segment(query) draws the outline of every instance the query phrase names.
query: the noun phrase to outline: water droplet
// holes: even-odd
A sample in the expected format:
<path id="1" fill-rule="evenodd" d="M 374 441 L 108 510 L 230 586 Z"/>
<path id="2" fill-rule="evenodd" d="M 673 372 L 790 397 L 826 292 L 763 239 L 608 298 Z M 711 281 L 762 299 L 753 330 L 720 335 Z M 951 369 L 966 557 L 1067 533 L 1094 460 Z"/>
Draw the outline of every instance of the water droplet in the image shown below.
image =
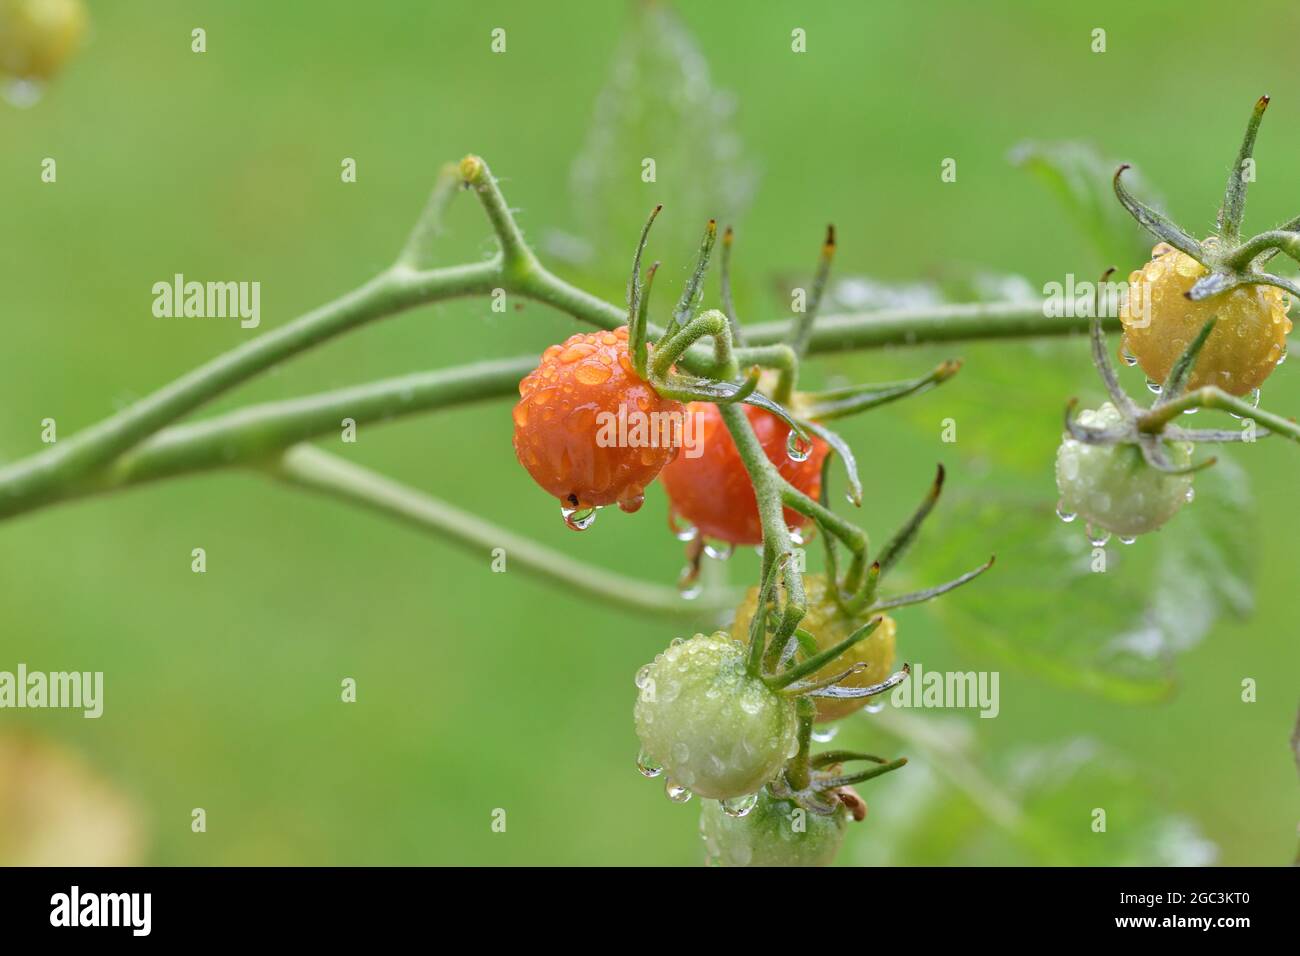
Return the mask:
<path id="1" fill-rule="evenodd" d="M 1056 514 L 1061 521 L 1067 523 L 1073 522 L 1076 518 L 1078 514 L 1066 510 L 1063 501 L 1058 501 L 1056 508 Z"/>
<path id="2" fill-rule="evenodd" d="M 801 529 L 796 527 L 788 527 L 788 532 L 792 543 L 797 546 L 802 546 L 805 542 L 805 540 Z"/>
<path id="3" fill-rule="evenodd" d="M 1247 397 L 1247 402 L 1254 408 L 1258 408 L 1261 397 L 1261 389 L 1257 387 L 1251 391 Z"/>
<path id="4" fill-rule="evenodd" d="M 561 513 L 566 526 L 575 531 L 585 531 L 595 522 L 598 508 L 591 507 L 579 509 L 565 507 L 561 506 Z"/>
<path id="5" fill-rule="evenodd" d="M 1157 395 L 1161 394 L 1162 388 L 1161 384 L 1149 378 L 1146 381 L 1146 388 L 1152 393 Z"/>
<path id="6" fill-rule="evenodd" d="M 42 98 L 45 88 L 44 84 L 38 81 L 22 79 L 12 79 L 3 86 L 3 97 L 11 105 L 17 108 L 26 109 L 35 106 Z"/>
<path id="7" fill-rule="evenodd" d="M 692 798 L 693 794 L 690 790 L 670 778 L 665 778 L 665 793 L 668 799 L 676 803 L 683 804 L 687 802 Z"/>
<path id="8" fill-rule="evenodd" d="M 1194 502 L 1195 495 L 1194 488 L 1189 486 L 1185 496 L 1185 500 L 1189 503 Z"/>
<path id="9" fill-rule="evenodd" d="M 1086 527 L 1086 534 L 1090 543 L 1095 547 L 1102 547 L 1107 544 L 1110 538 L 1110 532 L 1103 529 L 1095 531 L 1092 525 L 1088 524 Z"/>
<path id="10" fill-rule="evenodd" d="M 634 680 L 635 686 L 639 689 L 643 689 L 649 684 L 652 671 L 652 664 L 645 664 L 636 673 Z"/>
<path id="11" fill-rule="evenodd" d="M 1189 415 L 1197 413 L 1200 409 L 1196 407 L 1191 407 L 1184 410 L 1184 413 Z"/>
<path id="12" fill-rule="evenodd" d="M 637 761 L 637 771 L 647 778 L 654 778 L 660 776 L 663 772 L 663 767 L 656 762 L 643 750 L 638 756 Z"/>
<path id="13" fill-rule="evenodd" d="M 645 499 L 644 494 L 638 493 L 619 500 L 617 503 L 619 508 L 624 512 L 629 514 L 637 512 L 643 506 Z"/>
<path id="14" fill-rule="evenodd" d="M 1126 346 L 1122 346 L 1120 353 L 1121 361 L 1127 366 L 1132 367 L 1136 365 L 1138 360 L 1135 355 L 1132 354 Z"/>
<path id="15" fill-rule="evenodd" d="M 1125 545 L 1130 545 L 1134 544 L 1136 540 L 1136 536 L 1131 536 L 1119 535 L 1118 540 Z"/>
<path id="16" fill-rule="evenodd" d="M 685 600 L 694 600 L 698 598 L 702 592 L 703 588 L 702 584 L 697 577 L 692 580 L 681 579 L 678 584 L 680 596 Z M 684 569 L 689 572 L 694 569 Z"/>
<path id="17" fill-rule="evenodd" d="M 670 530 L 679 541 L 688 542 L 695 540 L 699 533 L 697 528 L 689 523 L 679 525 L 678 516 L 675 510 L 670 509 L 668 517 Z"/>
<path id="18" fill-rule="evenodd" d="M 877 714 L 883 711 L 885 707 L 885 702 L 882 700 L 868 702 L 862 709 L 862 712 L 869 714 Z"/>
<path id="19" fill-rule="evenodd" d="M 827 743 L 834 739 L 838 731 L 838 726 L 832 725 L 822 728 L 814 728 L 811 735 L 812 739 L 819 743 Z"/>
<path id="20" fill-rule="evenodd" d="M 731 556 L 734 549 L 732 544 L 728 542 L 718 541 L 706 541 L 704 545 L 704 552 L 706 556 L 715 560 L 724 561 L 728 560 Z"/>
<path id="21" fill-rule="evenodd" d="M 728 816 L 735 818 L 742 818 L 748 815 L 758 803 L 758 794 L 754 793 L 721 801 L 721 807 Z"/>
<path id="22" fill-rule="evenodd" d="M 1288 350 L 1284 347 L 1281 351 L 1276 363 L 1279 366 L 1283 364 L 1286 360 L 1288 355 Z"/>
<path id="23" fill-rule="evenodd" d="M 813 449 L 813 445 L 811 439 L 803 437 L 792 428 L 788 435 L 786 451 L 789 459 L 795 462 L 802 462 L 808 460 Z"/>

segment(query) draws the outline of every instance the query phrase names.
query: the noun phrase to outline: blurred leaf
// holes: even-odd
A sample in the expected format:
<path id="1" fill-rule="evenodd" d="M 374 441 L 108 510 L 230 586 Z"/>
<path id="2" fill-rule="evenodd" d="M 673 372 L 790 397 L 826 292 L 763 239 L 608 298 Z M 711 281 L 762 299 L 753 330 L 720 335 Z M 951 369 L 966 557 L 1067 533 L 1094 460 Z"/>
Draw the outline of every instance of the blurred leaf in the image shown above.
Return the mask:
<path id="1" fill-rule="evenodd" d="M 1155 240 L 1142 230 L 1120 204 L 1113 193 L 1112 180 L 1120 162 L 1106 159 L 1091 143 L 1077 142 L 1040 143 L 1031 141 L 1019 144 L 1010 152 L 1009 159 L 1013 165 L 1028 170 L 1054 194 L 1098 255 L 1097 275 L 1112 264 L 1127 273 L 1130 264 L 1147 260 Z M 1126 183 L 1136 193 L 1144 194 L 1149 205 L 1158 206 L 1134 169 L 1126 173 Z"/>
<path id="2" fill-rule="evenodd" d="M 1005 343 L 967 343 L 934 347 L 922 357 L 911 351 L 897 353 L 899 357 L 872 356 L 877 368 L 886 367 L 901 376 L 912 375 L 927 362 L 962 356 L 966 371 L 928 403 L 905 402 L 897 405 L 894 414 L 933 435 L 936 407 L 941 417 L 951 417 L 959 426 L 959 450 L 968 455 L 973 470 L 1013 472 L 1036 479 L 1041 473 L 1043 452 L 1059 432 L 1059 418 L 1016 414 L 1019 408 L 1042 402 L 1042 396 L 1070 394 L 1078 385 L 1098 383 L 1089 359 L 1086 335 L 1062 340 L 1042 339 Z M 861 312 L 928 307 L 950 303 L 1041 301 L 1041 292 L 1024 276 L 975 268 L 949 267 L 941 278 L 911 282 L 889 282 L 858 274 L 839 278 L 829 288 L 828 312 Z M 849 365 L 850 359 L 820 358 L 821 366 Z M 850 378 L 830 376 L 827 387 L 848 385 Z"/>
<path id="3" fill-rule="evenodd" d="M 822 314 L 841 312 L 866 312 L 931 307 L 947 303 L 1033 301 L 1041 299 L 1041 294 L 1025 276 L 997 273 L 979 268 L 949 265 L 941 274 L 915 281 L 889 281 L 863 275 L 833 276 L 827 291 Z M 772 281 L 772 291 L 779 299 L 791 287 L 805 280 L 802 276 L 782 275 Z"/>
<path id="4" fill-rule="evenodd" d="M 651 208 L 659 201 L 666 205 L 652 235 L 653 259 L 689 266 L 704 223 L 713 217 L 723 224 L 735 223 L 748 206 L 757 180 L 733 123 L 733 98 L 714 87 L 701 48 L 667 3 L 636 2 L 629 5 L 629 23 L 615 50 L 611 74 L 596 101 L 593 121 L 571 171 L 571 194 L 579 238 L 559 234 L 548 240 L 548 251 L 603 277 L 626 277 L 637 236 Z M 643 160 L 655 161 L 655 182 L 642 180 Z"/>
<path id="5" fill-rule="evenodd" d="M 961 720 L 894 714 L 880 724 L 911 753 L 919 751 L 904 772 L 887 776 L 863 791 L 871 810 L 863 827 L 871 836 L 849 842 L 844 861 L 862 865 L 1015 865 L 1204 866 L 1214 861 L 1218 850 L 1187 817 L 1160 812 L 1160 802 L 1136 766 L 1093 741 L 1078 738 L 1047 747 L 1018 749 L 999 761 L 984 761 L 973 750 Z M 1105 832 L 1093 831 L 1096 809 L 1105 810 Z"/>
<path id="6" fill-rule="evenodd" d="M 1173 691 L 1175 655 L 1202 640 L 1222 613 L 1242 615 L 1251 611 L 1253 570 L 1249 490 L 1245 472 L 1221 455 L 1218 464 L 1196 478 L 1196 499 L 1163 528 L 1127 547 L 1113 537 L 1105 547 L 1105 571 L 1093 571 L 1094 552 L 1079 523 L 1064 525 L 1056 515 L 1052 498 L 976 491 L 949 501 L 937 514 L 943 548 L 919 548 L 911 569 L 922 580 L 944 580 L 990 552 L 998 554 L 998 565 L 977 584 L 931 604 L 954 638 L 982 654 L 1075 688 L 1130 702 L 1158 700 Z"/>

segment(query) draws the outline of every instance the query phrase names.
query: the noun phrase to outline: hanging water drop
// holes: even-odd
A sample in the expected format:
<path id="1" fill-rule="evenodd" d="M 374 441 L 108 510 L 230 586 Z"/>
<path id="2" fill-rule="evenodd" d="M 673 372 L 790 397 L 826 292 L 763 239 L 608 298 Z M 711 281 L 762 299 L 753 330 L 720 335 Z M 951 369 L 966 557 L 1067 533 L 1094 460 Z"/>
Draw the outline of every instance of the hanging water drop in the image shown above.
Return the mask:
<path id="1" fill-rule="evenodd" d="M 665 778 L 665 793 L 668 799 L 676 803 L 683 804 L 687 802 L 692 798 L 693 794 L 689 789 L 679 784 L 670 778 Z"/>
<path id="2" fill-rule="evenodd" d="M 1061 521 L 1067 523 L 1073 522 L 1076 518 L 1078 514 L 1066 510 L 1064 504 L 1063 500 L 1057 502 L 1056 510 L 1056 514 Z"/>
<path id="3" fill-rule="evenodd" d="M 1247 401 L 1252 408 L 1258 408 L 1261 397 L 1261 389 L 1257 387 L 1251 391 L 1247 397 Z"/>
<path id="4" fill-rule="evenodd" d="M 1134 544 L 1136 540 L 1136 536 L 1131 536 L 1119 535 L 1118 540 L 1125 545 L 1130 545 Z"/>
<path id="5" fill-rule="evenodd" d="M 663 772 L 663 767 L 651 758 L 645 751 L 641 751 L 637 759 L 637 769 L 640 774 L 647 778 L 654 778 L 660 776 Z"/>
<path id="6" fill-rule="evenodd" d="M 805 462 L 810 456 L 813 449 L 813 444 L 811 440 L 801 435 L 792 428 L 787 439 L 787 454 L 790 460 L 796 462 Z"/>
<path id="7" fill-rule="evenodd" d="M 811 736 L 813 740 L 819 743 L 827 743 L 834 739 L 838 731 L 838 726 L 831 725 L 826 727 L 814 727 Z"/>
<path id="8" fill-rule="evenodd" d="M 796 546 L 802 546 L 805 542 L 801 529 L 796 527 L 788 527 L 788 532 L 792 543 Z"/>
<path id="9" fill-rule="evenodd" d="M 878 701 L 873 701 L 868 703 L 862 708 L 862 712 L 868 714 L 877 714 L 883 711 L 885 707 L 885 703 L 882 699 Z"/>
<path id="10" fill-rule="evenodd" d="M 27 109 L 36 105 L 44 95 L 45 85 L 39 81 L 23 79 L 12 79 L 3 85 L 3 98 L 11 105 L 20 109 Z"/>
<path id="11" fill-rule="evenodd" d="M 1152 393 L 1158 395 L 1162 393 L 1162 387 L 1160 383 L 1148 378 L 1146 381 L 1146 388 Z"/>
<path id="12" fill-rule="evenodd" d="M 1121 346 L 1120 356 L 1122 361 L 1126 366 L 1131 367 L 1135 366 L 1138 361 L 1137 357 L 1130 352 L 1127 346 Z"/>
<path id="13" fill-rule="evenodd" d="M 1195 496 L 1194 488 L 1189 486 L 1186 493 L 1185 498 L 1188 503 L 1190 503 L 1194 500 Z"/>
<path id="14" fill-rule="evenodd" d="M 742 818 L 748 815 L 758 803 L 758 793 L 750 793 L 742 796 L 721 801 L 720 805 L 724 813 L 733 818 Z"/>
<path id="15" fill-rule="evenodd" d="M 680 596 L 685 600 L 694 600 L 698 598 L 702 592 L 703 588 L 702 584 L 696 576 L 694 579 L 688 580 L 684 577 L 678 584 Z M 693 570 L 688 568 L 687 571 Z"/>
<path id="16" fill-rule="evenodd" d="M 621 499 L 617 502 L 618 506 L 623 512 L 631 514 L 637 512 L 643 506 L 645 499 L 644 493 L 635 493 Z"/>
<path id="17" fill-rule="evenodd" d="M 668 516 L 668 520 L 670 529 L 676 538 L 680 541 L 689 543 L 695 539 L 699 533 L 697 528 L 689 523 L 683 524 L 678 524 L 678 515 L 674 509 L 670 509 Z"/>
<path id="18" fill-rule="evenodd" d="M 1086 527 L 1086 534 L 1090 543 L 1095 547 L 1102 547 L 1106 545 L 1111 537 L 1110 532 L 1104 529 L 1096 531 L 1090 523 Z"/>
<path id="19" fill-rule="evenodd" d="M 731 556 L 733 552 L 733 545 L 727 542 L 717 541 L 706 541 L 704 545 L 704 552 L 706 556 L 715 560 L 724 561 L 728 560 Z"/>
<path id="20" fill-rule="evenodd" d="M 594 523 L 598 509 L 593 507 L 581 508 L 570 508 L 562 506 L 561 513 L 567 527 L 575 531 L 585 531 Z"/>

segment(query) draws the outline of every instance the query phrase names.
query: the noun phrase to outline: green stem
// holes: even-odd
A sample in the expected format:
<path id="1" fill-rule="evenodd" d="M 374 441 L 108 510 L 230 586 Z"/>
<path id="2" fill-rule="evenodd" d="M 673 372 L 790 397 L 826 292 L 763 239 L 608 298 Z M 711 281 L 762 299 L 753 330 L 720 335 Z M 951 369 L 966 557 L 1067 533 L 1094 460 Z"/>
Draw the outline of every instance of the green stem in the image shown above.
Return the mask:
<path id="1" fill-rule="evenodd" d="M 469 155 L 462 160 L 459 167 L 462 180 L 478 196 L 500 245 L 506 275 L 510 277 L 521 277 L 540 267 L 535 255 L 527 244 L 493 175 L 485 162 L 479 156 Z"/>
<path id="2" fill-rule="evenodd" d="M 744 367 L 756 365 L 764 368 L 776 370 L 779 374 L 772 394 L 773 400 L 784 407 L 789 404 L 797 383 L 798 359 L 793 348 L 785 343 L 777 343 L 771 345 L 735 348 L 734 355 L 737 365 Z"/>
<path id="3" fill-rule="evenodd" d="M 811 751 L 811 736 L 816 714 L 815 703 L 807 698 L 800 698 L 796 705 L 798 725 L 798 751 L 787 763 L 785 770 L 785 777 L 790 787 L 796 792 L 806 790 L 812 782 Z"/>
<path id="4" fill-rule="evenodd" d="M 507 571 L 516 568 L 602 602 L 642 613 L 665 614 L 684 619 L 700 619 L 734 607 L 737 597 L 729 591 L 707 595 L 693 601 L 685 601 L 675 589 L 647 583 L 590 566 L 360 466 L 309 445 L 290 447 L 268 470 L 271 475 L 295 486 L 308 489 L 384 514 L 458 543 L 489 561 L 494 548 L 504 549 Z"/>
<path id="5" fill-rule="evenodd" d="M 401 417 L 493 399 L 517 388 L 519 380 L 535 366 L 535 359 L 524 358 L 484 362 L 455 368 L 414 374 L 287 400 L 249 406 L 221 416 L 165 429 L 125 454 L 103 473 L 104 490 L 202 470 L 244 465 L 272 455 L 293 444 L 328 434 L 339 434 L 346 417 L 358 426 L 388 422 Z"/>
<path id="6" fill-rule="evenodd" d="M 1227 411 L 1251 420 L 1275 433 L 1280 434 L 1295 441 L 1300 441 L 1300 427 L 1296 422 L 1254 407 L 1242 399 L 1229 394 L 1214 386 L 1206 386 L 1187 393 L 1180 398 L 1154 408 L 1140 416 L 1137 421 L 1140 431 L 1151 434 L 1159 434 L 1169 422 L 1190 408 L 1211 408 Z"/>
<path id="7" fill-rule="evenodd" d="M 738 405 L 717 405 L 723 421 L 728 429 L 753 486 L 763 534 L 762 575 L 764 579 L 779 555 L 795 550 L 784 518 L 782 495 L 784 480 L 764 452 L 745 413 Z M 766 652 L 765 664 L 779 657 L 781 646 L 793 633 L 806 608 L 806 599 L 802 576 L 795 568 L 794 562 L 789 562 L 783 574 L 786 602 L 782 623 Z"/>
<path id="8" fill-rule="evenodd" d="M 869 540 L 866 532 L 782 479 L 781 496 L 784 504 L 803 515 L 812 519 L 844 543 L 854 555 L 845 577 L 844 586 L 849 593 L 857 592 L 861 584 L 869 547 Z"/>
<path id="9" fill-rule="evenodd" d="M 496 283 L 497 263 L 487 262 L 417 273 L 400 270 L 387 271 L 356 290 L 281 327 L 264 334 L 208 362 L 111 417 L 35 455 L 0 469 L 0 517 L 11 515 L 56 498 L 59 485 L 75 482 L 157 431 L 225 391 L 303 351 L 371 321 L 434 299 L 490 292 Z"/>

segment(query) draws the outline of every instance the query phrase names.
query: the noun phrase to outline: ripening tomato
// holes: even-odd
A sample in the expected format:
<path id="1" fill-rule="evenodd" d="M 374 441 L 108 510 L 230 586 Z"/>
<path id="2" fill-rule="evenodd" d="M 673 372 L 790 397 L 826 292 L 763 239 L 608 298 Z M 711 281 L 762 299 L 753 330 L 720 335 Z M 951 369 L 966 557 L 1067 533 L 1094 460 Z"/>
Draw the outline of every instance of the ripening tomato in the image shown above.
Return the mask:
<path id="1" fill-rule="evenodd" d="M 537 483 L 570 511 L 616 504 L 625 511 L 637 511 L 644 499 L 644 490 L 677 451 L 671 424 L 675 420 L 680 431 L 682 404 L 659 396 L 653 388 L 636 374 L 628 349 L 628 328 L 577 334 L 544 350 L 539 366 L 520 382 L 521 399 L 513 410 L 514 447 L 519 460 Z"/>
<path id="2" fill-rule="evenodd" d="M 715 404 L 695 402 L 687 406 L 687 413 L 695 415 L 695 447 L 688 445 L 663 471 L 661 476 L 674 516 L 691 524 L 705 537 L 737 545 L 756 545 L 762 542 L 761 522 L 751 481 L 729 432 Z M 820 495 L 822 466 L 830 447 L 821 439 L 811 435 L 812 446 L 804 460 L 792 458 L 788 446 L 791 427 L 771 412 L 747 405 L 743 408 L 767 457 L 792 485 L 815 500 Z M 786 507 L 784 517 L 788 527 L 801 528 L 809 522 L 806 517 Z"/>
<path id="3" fill-rule="evenodd" d="M 1209 270 L 1195 259 L 1162 243 L 1153 248 L 1151 260 L 1141 269 L 1130 274 L 1128 294 L 1121 310 L 1125 347 L 1152 381 L 1164 382 L 1174 364 L 1210 318 L 1217 317 L 1217 324 L 1202 348 L 1187 385 L 1189 389 L 1212 385 L 1236 396 L 1246 395 L 1261 385 L 1283 358 L 1292 324 L 1287 315 L 1289 296 L 1278 287 L 1260 284 L 1246 285 L 1197 301 L 1189 301 L 1184 295 Z"/>

